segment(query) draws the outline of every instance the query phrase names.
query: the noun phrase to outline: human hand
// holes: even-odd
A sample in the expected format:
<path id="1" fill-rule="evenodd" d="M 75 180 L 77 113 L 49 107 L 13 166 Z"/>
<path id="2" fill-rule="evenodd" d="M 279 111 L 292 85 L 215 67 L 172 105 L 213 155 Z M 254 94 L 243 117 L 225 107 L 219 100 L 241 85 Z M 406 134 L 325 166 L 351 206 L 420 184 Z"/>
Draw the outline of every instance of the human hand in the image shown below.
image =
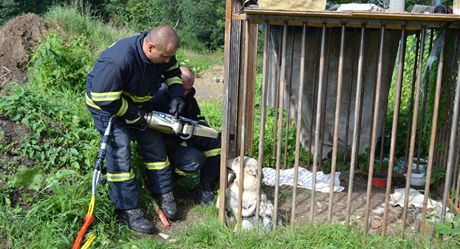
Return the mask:
<path id="1" fill-rule="evenodd" d="M 185 105 L 185 102 L 183 97 L 175 96 L 177 97 L 173 97 L 171 101 L 169 106 L 170 108 L 169 112 L 172 114 L 181 113 Z"/>

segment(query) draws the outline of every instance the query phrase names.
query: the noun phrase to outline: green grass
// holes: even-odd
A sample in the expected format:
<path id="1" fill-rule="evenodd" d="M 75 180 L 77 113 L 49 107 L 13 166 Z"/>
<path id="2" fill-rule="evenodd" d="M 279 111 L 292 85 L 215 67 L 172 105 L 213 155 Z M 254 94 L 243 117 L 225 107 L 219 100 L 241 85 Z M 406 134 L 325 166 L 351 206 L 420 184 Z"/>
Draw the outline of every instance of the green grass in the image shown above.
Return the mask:
<path id="1" fill-rule="evenodd" d="M 54 6 L 44 16 L 45 20 L 53 24 L 63 33 L 65 37 L 70 37 L 83 35 L 91 41 L 90 46 L 91 51 L 98 53 L 119 39 L 133 35 L 135 32 L 131 30 L 121 27 L 114 28 L 107 25 L 98 20 L 94 19 L 89 13 L 89 10 L 78 10 L 72 7 L 66 7 Z"/>

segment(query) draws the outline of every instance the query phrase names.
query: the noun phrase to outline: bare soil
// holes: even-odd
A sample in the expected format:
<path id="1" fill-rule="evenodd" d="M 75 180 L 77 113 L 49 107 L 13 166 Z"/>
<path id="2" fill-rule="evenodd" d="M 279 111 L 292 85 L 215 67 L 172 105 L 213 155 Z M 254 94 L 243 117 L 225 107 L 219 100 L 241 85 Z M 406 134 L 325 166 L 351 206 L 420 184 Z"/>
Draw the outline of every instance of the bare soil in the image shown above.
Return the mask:
<path id="1" fill-rule="evenodd" d="M 29 58 L 33 51 L 43 38 L 44 34 L 48 29 L 48 25 L 37 14 L 27 14 L 15 18 L 6 23 L 5 25 L 0 27 L 0 95 L 8 83 L 15 81 L 20 83 L 25 81 L 27 77 L 27 73 L 26 71 Z"/>

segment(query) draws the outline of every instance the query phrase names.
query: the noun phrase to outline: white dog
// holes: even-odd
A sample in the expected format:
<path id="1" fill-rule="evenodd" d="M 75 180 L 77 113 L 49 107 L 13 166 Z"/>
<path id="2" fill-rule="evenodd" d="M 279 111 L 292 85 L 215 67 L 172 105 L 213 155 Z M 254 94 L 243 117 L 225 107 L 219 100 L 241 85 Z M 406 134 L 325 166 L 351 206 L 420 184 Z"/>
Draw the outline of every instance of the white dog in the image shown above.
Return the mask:
<path id="1" fill-rule="evenodd" d="M 244 157 L 243 168 L 244 166 L 244 176 L 242 202 L 242 230 L 248 230 L 255 228 L 255 222 L 257 198 L 258 161 L 249 157 Z M 227 162 L 227 167 L 229 172 L 228 177 L 228 186 L 225 192 L 226 201 L 225 208 L 227 216 L 227 224 L 230 226 L 236 223 L 235 221 L 238 214 L 238 198 L 239 182 L 241 181 L 240 172 L 240 156 Z M 259 219 L 259 227 L 266 231 L 272 231 L 272 218 L 274 209 L 272 203 L 268 200 L 266 195 L 261 191 L 260 196 Z"/>

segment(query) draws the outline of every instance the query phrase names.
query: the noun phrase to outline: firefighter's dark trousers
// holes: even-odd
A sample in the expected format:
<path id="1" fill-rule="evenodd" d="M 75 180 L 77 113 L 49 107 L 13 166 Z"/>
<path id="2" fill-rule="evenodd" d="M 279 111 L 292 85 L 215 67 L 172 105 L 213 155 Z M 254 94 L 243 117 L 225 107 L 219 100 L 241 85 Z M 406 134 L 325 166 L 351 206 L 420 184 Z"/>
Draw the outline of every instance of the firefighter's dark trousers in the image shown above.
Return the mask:
<path id="1" fill-rule="evenodd" d="M 201 137 L 193 137 L 188 140 L 181 140 L 174 142 L 171 140 L 166 141 L 169 158 L 171 159 L 171 163 L 175 168 L 181 170 L 178 172 L 176 169 L 176 174 L 181 172 L 189 173 L 200 170 L 200 187 L 204 188 L 208 190 L 214 189 L 219 178 L 220 168 L 220 156 L 221 146 L 220 139 L 216 139 Z"/>
<path id="2" fill-rule="evenodd" d="M 134 173 L 131 164 L 131 147 L 130 140 L 137 141 L 137 148 L 139 153 L 143 159 L 147 172 L 147 181 L 149 189 L 155 196 L 173 191 L 173 179 L 169 161 L 166 152 L 166 148 L 161 134 L 156 131 L 147 128 L 145 131 L 141 131 L 127 127 L 123 119 L 114 117 L 112 120 L 112 126 L 110 138 L 106 156 L 107 174 L 107 179 L 110 189 L 110 197 L 116 209 L 130 209 L 139 207 L 139 198 L 138 187 L 134 177 Z M 107 113 L 89 108 L 92 114 L 97 129 L 102 136 L 108 124 L 110 117 Z"/>

